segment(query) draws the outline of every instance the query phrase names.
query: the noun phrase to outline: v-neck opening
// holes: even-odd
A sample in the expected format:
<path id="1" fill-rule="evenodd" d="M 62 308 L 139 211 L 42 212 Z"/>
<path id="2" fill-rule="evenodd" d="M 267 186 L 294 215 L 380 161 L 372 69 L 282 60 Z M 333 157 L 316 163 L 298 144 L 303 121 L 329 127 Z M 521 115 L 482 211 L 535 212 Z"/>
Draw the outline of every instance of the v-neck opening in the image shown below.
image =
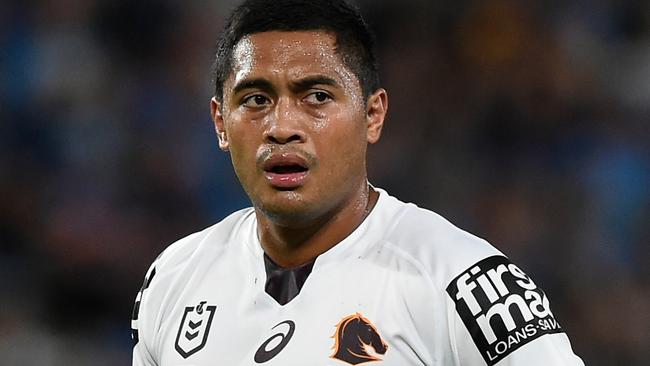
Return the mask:
<path id="1" fill-rule="evenodd" d="M 264 260 L 266 277 L 264 290 L 269 295 L 279 304 L 283 306 L 290 302 L 298 296 L 304 284 L 311 273 L 315 260 L 309 262 L 298 267 L 292 268 L 284 268 L 275 263 L 266 253 L 263 254 Z"/>
<path id="2" fill-rule="evenodd" d="M 257 273 L 264 276 L 264 282 L 260 283 L 258 288 L 269 302 L 281 307 L 289 306 L 299 299 L 300 295 L 308 284 L 312 275 L 318 271 L 320 267 L 334 262 L 349 250 L 356 248 L 360 250 L 364 249 L 354 245 L 362 242 L 358 240 L 367 232 L 373 217 L 380 214 L 376 213 L 381 211 L 381 206 L 386 205 L 389 198 L 388 194 L 381 189 L 373 187 L 379 194 L 378 200 L 372 210 L 356 228 L 342 240 L 326 251 L 317 256 L 311 263 L 311 268 L 301 285 L 299 291 L 289 300 L 283 304 L 265 290 L 268 282 L 268 275 L 264 257 L 267 256 L 262 247 L 257 228 L 257 220 L 253 210 L 251 214 L 250 240 L 246 246 L 250 249 L 257 267 Z"/>

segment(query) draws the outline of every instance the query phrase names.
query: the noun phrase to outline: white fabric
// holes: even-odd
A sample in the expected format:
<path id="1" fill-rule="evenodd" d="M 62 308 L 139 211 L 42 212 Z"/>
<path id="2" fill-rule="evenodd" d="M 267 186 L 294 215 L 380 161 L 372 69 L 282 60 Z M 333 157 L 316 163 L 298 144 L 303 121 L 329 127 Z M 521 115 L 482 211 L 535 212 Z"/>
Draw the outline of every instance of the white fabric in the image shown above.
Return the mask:
<path id="1" fill-rule="evenodd" d="M 382 366 L 433 365 L 488 365 L 456 309 L 455 300 L 446 289 L 459 276 L 483 259 L 503 255 L 486 242 L 459 229 L 435 213 L 400 201 L 379 189 L 380 197 L 374 209 L 359 227 L 344 240 L 318 257 L 299 295 L 283 307 L 264 291 L 265 271 L 262 249 L 257 236 L 255 215 L 251 207 L 234 213 L 216 225 L 182 239 L 167 248 L 153 264 L 147 276 L 156 271 L 148 287 L 138 295 L 139 307 L 132 327 L 137 330 L 139 341 L 134 347 L 133 366 L 193 365 L 198 366 L 231 365 L 279 365 L 283 366 L 326 365 L 334 366 L 351 364 L 332 357 L 337 326 L 345 317 L 357 314 L 370 321 L 389 348 L 383 355 L 366 346 L 368 353 L 380 359 L 369 364 Z M 497 366 L 518 365 L 583 365 L 582 361 L 574 355 L 566 335 L 561 333 L 542 335 L 517 349 L 498 362 Z M 492 357 L 527 340 L 538 326 L 529 325 L 528 333 L 509 340 L 502 335 L 492 345 Z M 266 350 L 272 350 L 285 338 L 290 338 L 282 350 L 265 362 L 255 362 L 255 355 L 262 344 L 275 334 L 281 334 L 266 345 Z M 293 322 L 293 335 L 288 323 L 279 324 L 288 320 Z M 202 301 L 201 314 L 196 308 Z"/>

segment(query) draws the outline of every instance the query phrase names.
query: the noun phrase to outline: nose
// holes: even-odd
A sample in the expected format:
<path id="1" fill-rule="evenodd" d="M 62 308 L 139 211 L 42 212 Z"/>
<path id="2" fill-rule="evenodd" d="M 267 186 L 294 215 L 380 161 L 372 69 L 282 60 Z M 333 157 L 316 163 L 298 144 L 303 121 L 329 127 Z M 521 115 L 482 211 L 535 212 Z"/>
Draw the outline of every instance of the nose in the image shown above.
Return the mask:
<path id="1" fill-rule="evenodd" d="M 294 104 L 290 98 L 280 98 L 277 103 L 274 111 L 268 115 L 267 125 L 264 134 L 264 138 L 265 142 L 275 144 L 284 144 L 305 142 L 305 136 L 304 125 L 302 121 L 304 119 L 297 105 Z"/>

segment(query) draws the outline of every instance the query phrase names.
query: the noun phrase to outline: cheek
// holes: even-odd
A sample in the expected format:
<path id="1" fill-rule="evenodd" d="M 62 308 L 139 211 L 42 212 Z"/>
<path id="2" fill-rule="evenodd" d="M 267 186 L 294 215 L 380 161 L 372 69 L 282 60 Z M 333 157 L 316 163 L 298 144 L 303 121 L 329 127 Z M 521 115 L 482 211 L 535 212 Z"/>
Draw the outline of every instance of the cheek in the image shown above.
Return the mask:
<path id="1" fill-rule="evenodd" d="M 360 146 L 365 144 L 366 136 L 365 118 L 358 113 L 344 113 L 336 121 L 337 126 L 334 129 L 336 137 L 339 141 L 339 143 L 352 150 L 357 150 Z"/>
<path id="2" fill-rule="evenodd" d="M 256 170 L 255 160 L 258 144 L 256 136 L 258 134 L 252 129 L 246 128 L 242 128 L 243 124 L 234 124 L 230 125 L 229 134 L 229 149 L 233 165 L 240 179 L 244 179 L 247 172 Z"/>
<path id="3" fill-rule="evenodd" d="M 341 164 L 352 165 L 356 162 L 365 158 L 366 133 L 364 125 L 365 121 L 361 121 L 357 115 L 339 115 L 337 119 L 330 119 L 324 128 L 320 131 L 315 132 L 319 147 L 321 159 L 329 161 L 331 164 L 340 166 Z"/>

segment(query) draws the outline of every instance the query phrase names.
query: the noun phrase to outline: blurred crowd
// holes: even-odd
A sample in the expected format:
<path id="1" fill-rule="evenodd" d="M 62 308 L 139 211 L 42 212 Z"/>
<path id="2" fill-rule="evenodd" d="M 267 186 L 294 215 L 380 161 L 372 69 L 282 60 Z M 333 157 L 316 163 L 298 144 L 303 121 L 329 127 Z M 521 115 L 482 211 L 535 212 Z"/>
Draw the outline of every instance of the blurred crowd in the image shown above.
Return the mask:
<path id="1" fill-rule="evenodd" d="M 390 111 L 382 140 L 369 151 L 370 182 L 403 199 L 438 212 L 459 226 L 489 240 L 513 259 L 549 294 L 555 315 L 568 333 L 575 351 L 590 365 L 650 365 L 650 2 L 644 1 L 541 1 L 526 0 L 392 1 L 360 0 L 358 4 L 377 35 L 382 83 L 389 92 Z M 234 1 L 11 0 L 0 2 L 0 356 L 3 365 L 117 365 L 130 363 L 130 311 L 147 267 L 163 248 L 177 239 L 208 226 L 249 203 L 234 176 L 228 155 L 219 151 L 208 111 L 212 88 L 209 74 L 217 36 Z"/>

